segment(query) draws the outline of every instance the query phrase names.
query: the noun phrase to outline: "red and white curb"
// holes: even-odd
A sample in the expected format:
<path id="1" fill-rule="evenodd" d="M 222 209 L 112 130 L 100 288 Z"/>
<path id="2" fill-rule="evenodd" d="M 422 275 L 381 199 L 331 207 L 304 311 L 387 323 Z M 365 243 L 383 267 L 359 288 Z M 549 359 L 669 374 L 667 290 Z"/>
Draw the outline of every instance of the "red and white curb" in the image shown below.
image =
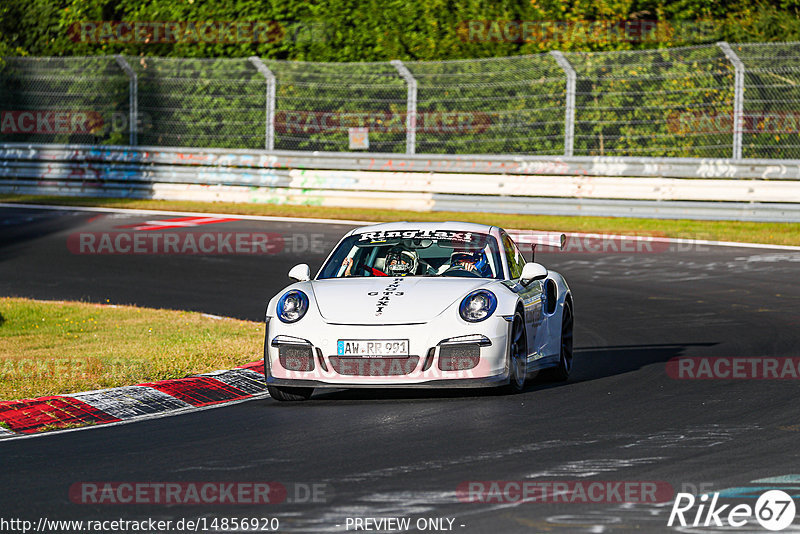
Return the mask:
<path id="1" fill-rule="evenodd" d="M 38 433 L 43 431 L 128 421 L 135 419 L 197 410 L 209 406 L 267 396 L 263 367 L 263 362 L 254 362 L 235 369 L 217 371 L 190 377 L 80 393 L 0 402 L 0 435 L 0 439 Z"/>

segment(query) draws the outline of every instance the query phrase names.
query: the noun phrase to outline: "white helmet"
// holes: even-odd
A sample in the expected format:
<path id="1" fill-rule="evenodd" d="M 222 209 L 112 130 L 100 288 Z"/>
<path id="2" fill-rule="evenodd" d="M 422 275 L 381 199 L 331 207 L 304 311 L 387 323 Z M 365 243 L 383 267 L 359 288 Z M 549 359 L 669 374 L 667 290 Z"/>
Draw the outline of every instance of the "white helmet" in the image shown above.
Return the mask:
<path id="1" fill-rule="evenodd" d="M 404 248 L 400 246 L 393 246 L 387 254 L 385 264 L 385 269 L 388 275 L 393 276 L 401 276 L 415 273 L 418 265 L 418 257 L 416 252 Z"/>

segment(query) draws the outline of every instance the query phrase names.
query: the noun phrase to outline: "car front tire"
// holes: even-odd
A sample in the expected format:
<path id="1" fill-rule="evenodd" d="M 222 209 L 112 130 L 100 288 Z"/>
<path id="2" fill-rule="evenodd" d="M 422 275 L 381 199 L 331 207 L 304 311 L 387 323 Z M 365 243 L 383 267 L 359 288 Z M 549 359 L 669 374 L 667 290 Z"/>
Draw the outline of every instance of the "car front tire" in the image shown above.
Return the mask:
<path id="1" fill-rule="evenodd" d="M 309 399 L 313 392 L 314 388 L 306 387 L 292 387 L 268 385 L 267 388 L 269 395 L 276 400 L 281 401 L 303 401 Z"/>
<path id="2" fill-rule="evenodd" d="M 564 381 L 568 380 L 573 364 L 573 317 L 572 308 L 568 300 L 564 304 L 562 316 L 562 323 L 560 343 L 560 356 L 558 365 L 547 372 L 546 378 L 553 381 Z"/>
<path id="3" fill-rule="evenodd" d="M 516 312 L 512 323 L 511 336 L 509 340 L 509 356 L 508 360 L 509 378 L 509 383 L 505 388 L 505 392 L 509 394 L 516 394 L 523 391 L 527 377 L 527 344 L 524 321 L 520 312 Z"/>

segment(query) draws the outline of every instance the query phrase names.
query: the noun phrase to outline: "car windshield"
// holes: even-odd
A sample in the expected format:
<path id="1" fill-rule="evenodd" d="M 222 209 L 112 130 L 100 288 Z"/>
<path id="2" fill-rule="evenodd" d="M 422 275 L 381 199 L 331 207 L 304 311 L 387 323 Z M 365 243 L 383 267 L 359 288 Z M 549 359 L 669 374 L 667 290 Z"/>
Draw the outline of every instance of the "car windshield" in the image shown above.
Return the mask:
<path id="1" fill-rule="evenodd" d="M 342 241 L 321 270 L 318 279 L 349 277 L 394 276 L 421 276 L 444 277 L 503 278 L 502 264 L 496 239 L 489 234 L 455 231 L 405 230 L 396 231 L 366 232 L 352 235 Z"/>

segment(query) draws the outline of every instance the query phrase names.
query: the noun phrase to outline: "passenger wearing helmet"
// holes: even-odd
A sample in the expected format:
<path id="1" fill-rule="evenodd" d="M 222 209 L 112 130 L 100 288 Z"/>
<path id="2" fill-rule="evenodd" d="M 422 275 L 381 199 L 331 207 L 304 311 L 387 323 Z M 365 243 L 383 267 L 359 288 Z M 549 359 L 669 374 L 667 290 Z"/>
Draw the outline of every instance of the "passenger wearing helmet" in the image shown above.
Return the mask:
<path id="1" fill-rule="evenodd" d="M 463 251 L 455 251 L 451 254 L 450 263 L 450 268 L 459 268 L 469 272 L 475 271 L 482 277 L 491 276 L 491 269 L 484 251 L 469 252 Z"/>
<path id="2" fill-rule="evenodd" d="M 415 275 L 419 263 L 417 252 L 405 248 L 399 245 L 395 245 L 389 251 L 386 256 L 385 263 L 385 271 L 390 276 L 398 276 Z"/>

